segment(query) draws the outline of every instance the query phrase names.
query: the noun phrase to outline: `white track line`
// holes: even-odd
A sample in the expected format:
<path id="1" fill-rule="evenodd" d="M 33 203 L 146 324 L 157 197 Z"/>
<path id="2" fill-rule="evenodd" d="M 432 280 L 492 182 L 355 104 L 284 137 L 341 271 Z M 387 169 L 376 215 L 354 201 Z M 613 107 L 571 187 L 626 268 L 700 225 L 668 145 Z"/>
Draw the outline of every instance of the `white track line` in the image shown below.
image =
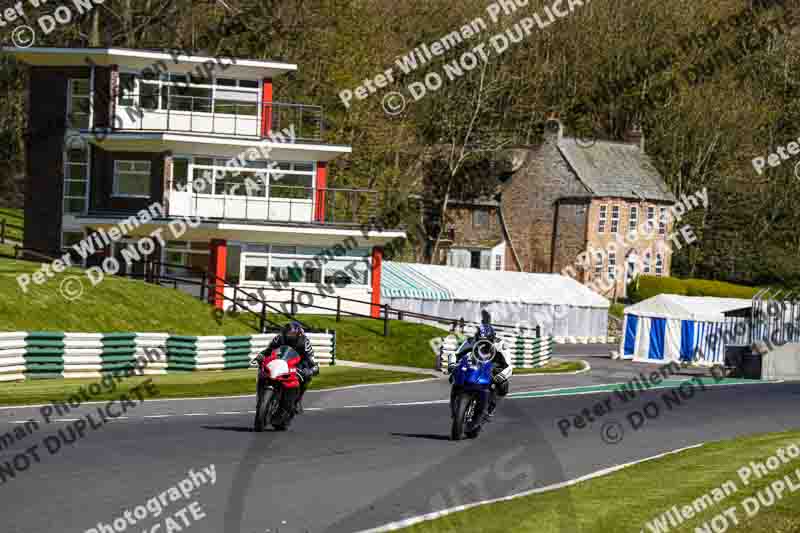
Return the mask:
<path id="1" fill-rule="evenodd" d="M 432 377 L 423 379 L 407 381 L 401 381 L 385 383 L 371 383 L 329 388 L 318 389 L 307 391 L 310 393 L 322 393 L 359 388 L 399 385 L 418 383 L 430 381 L 439 381 L 441 378 Z M 148 404 L 155 402 L 182 401 L 215 400 L 219 400 L 249 398 L 256 398 L 255 392 L 254 394 L 226 396 L 191 397 L 185 398 L 149 398 L 146 400 Z M 0 410 L 18 409 L 25 408 L 36 408 L 48 406 L 53 406 L 49 403 L 47 404 L 10 405 L 0 406 Z M 80 403 L 82 405 L 107 404 L 109 400 L 103 401 L 93 401 Z"/>
<path id="2" fill-rule="evenodd" d="M 516 499 L 522 497 L 547 492 L 574 485 L 594 478 L 601 477 L 634 465 L 661 458 L 666 456 L 701 447 L 705 443 L 699 443 L 694 445 L 681 448 L 635 461 L 607 468 L 570 480 L 514 494 L 509 496 L 462 505 L 390 523 L 374 528 L 360 531 L 359 533 L 379 533 L 401 529 L 423 522 L 433 520 L 451 514 L 479 506 Z"/>

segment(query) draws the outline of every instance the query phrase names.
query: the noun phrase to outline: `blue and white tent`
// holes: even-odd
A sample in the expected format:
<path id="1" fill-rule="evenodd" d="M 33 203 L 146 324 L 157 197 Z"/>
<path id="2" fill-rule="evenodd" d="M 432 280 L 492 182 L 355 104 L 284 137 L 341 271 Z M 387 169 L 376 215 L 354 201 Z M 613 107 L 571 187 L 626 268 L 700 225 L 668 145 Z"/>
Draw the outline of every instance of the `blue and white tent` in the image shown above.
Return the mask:
<path id="1" fill-rule="evenodd" d="M 667 294 L 661 294 L 626 308 L 620 350 L 623 358 L 641 362 L 694 361 L 705 365 L 722 364 L 724 357 L 724 346 L 730 344 L 746 344 L 749 339 L 749 321 L 744 318 L 725 317 L 725 313 L 736 310 L 749 309 L 752 304 L 751 300 L 729 298 L 695 297 Z"/>

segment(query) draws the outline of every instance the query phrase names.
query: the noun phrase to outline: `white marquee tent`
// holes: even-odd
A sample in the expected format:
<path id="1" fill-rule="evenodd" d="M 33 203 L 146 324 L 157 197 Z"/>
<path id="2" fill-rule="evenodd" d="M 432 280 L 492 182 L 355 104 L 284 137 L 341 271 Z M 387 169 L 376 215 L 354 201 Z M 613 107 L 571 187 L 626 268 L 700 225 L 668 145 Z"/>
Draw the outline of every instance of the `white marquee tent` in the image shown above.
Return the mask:
<path id="1" fill-rule="evenodd" d="M 725 313 L 736 310 L 749 309 L 752 304 L 751 300 L 730 298 L 694 297 L 669 294 L 660 294 L 626 308 L 620 350 L 622 357 L 644 362 L 694 361 L 704 364 L 722 364 L 724 357 L 724 345 L 729 344 L 747 344 L 749 336 L 749 325 L 747 319 L 726 317 Z"/>
<path id="2" fill-rule="evenodd" d="M 460 268 L 432 265 L 391 262 L 384 262 L 382 266 L 381 301 L 394 308 L 425 314 L 457 319 L 462 317 L 467 321 L 480 321 L 481 310 L 489 310 L 493 323 L 529 327 L 541 326 L 543 335 L 564 336 L 606 336 L 609 302 L 603 297 L 571 278 L 556 274 L 540 274 Z"/>

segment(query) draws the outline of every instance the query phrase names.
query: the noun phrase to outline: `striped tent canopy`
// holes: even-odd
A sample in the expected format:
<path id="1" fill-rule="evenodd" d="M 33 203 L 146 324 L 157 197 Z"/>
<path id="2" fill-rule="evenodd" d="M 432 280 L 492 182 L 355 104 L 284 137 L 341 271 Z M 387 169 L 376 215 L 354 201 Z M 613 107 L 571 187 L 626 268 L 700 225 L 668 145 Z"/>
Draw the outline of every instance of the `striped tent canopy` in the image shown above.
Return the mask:
<path id="1" fill-rule="evenodd" d="M 454 294 L 445 287 L 435 281 L 416 268 L 414 264 L 391 262 L 386 261 L 382 264 L 381 277 L 381 292 L 382 298 L 410 298 L 430 300 L 454 300 Z"/>

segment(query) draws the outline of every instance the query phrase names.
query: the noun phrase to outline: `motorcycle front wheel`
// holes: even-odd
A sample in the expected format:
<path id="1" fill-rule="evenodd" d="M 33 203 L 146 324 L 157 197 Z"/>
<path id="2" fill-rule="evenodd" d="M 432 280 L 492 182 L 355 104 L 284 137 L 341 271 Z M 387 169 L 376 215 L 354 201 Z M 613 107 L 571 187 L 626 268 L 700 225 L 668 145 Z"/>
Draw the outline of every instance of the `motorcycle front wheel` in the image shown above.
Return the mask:
<path id="1" fill-rule="evenodd" d="M 274 393 L 273 389 L 265 387 L 263 388 L 259 387 L 257 405 L 254 423 L 254 432 L 261 432 L 265 429 L 272 411 L 271 407 L 274 397 Z"/>
<path id="2" fill-rule="evenodd" d="M 462 439 L 464 435 L 464 429 L 468 422 L 468 416 L 470 411 L 474 411 L 473 405 L 475 401 L 474 396 L 463 394 L 459 394 L 455 400 L 455 404 L 451 429 L 451 440 L 458 441 Z"/>

